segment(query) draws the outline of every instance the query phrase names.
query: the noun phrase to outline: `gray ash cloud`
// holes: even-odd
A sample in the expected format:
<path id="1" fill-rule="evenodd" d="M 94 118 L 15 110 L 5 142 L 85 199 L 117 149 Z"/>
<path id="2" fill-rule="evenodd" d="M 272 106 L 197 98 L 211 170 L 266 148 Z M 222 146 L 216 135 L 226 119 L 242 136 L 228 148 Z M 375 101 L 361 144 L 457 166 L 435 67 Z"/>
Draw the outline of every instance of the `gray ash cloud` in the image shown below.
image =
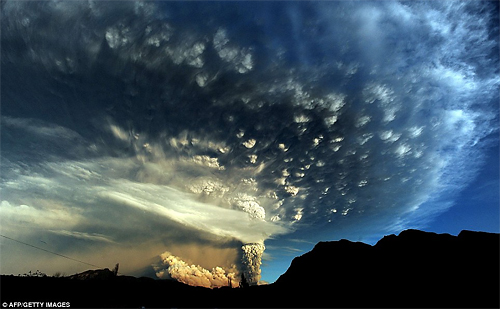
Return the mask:
<path id="1" fill-rule="evenodd" d="M 187 239 L 219 244 L 222 238 L 241 244 L 259 243 L 274 236 L 314 229 L 336 233 L 362 226 L 371 231 L 389 231 L 422 224 L 451 205 L 448 198 L 435 202 L 466 185 L 481 162 L 471 162 L 467 157 L 480 157 L 490 134 L 497 131 L 495 105 L 498 100 L 498 36 L 494 5 L 486 2 L 443 3 L 355 2 L 242 3 L 102 2 L 6 2 L 2 2 L 2 212 L 14 222 L 5 226 L 8 231 L 28 238 L 51 225 L 50 237 L 85 239 L 109 246 L 122 242 L 133 244 L 149 238 L 161 244 L 158 254 Z M 15 222 L 32 222 L 26 231 L 17 230 Z M 112 214 L 110 221 L 101 215 Z"/>

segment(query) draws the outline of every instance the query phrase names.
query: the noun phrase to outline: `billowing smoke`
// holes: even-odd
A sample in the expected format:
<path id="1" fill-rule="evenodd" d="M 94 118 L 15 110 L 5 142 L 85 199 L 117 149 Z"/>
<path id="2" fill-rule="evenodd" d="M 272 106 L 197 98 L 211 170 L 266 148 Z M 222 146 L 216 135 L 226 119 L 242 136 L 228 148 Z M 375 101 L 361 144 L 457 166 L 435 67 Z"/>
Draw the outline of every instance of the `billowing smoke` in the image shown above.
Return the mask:
<path id="1" fill-rule="evenodd" d="M 242 263 L 243 267 L 242 272 L 246 281 L 250 285 L 255 285 L 259 283 L 261 276 L 261 271 L 260 267 L 262 263 L 261 259 L 264 252 L 265 248 L 264 244 L 260 243 L 250 243 L 242 246 Z"/>
<path id="2" fill-rule="evenodd" d="M 260 243 L 250 243 L 242 246 L 241 259 L 239 267 L 234 264 L 228 269 L 221 267 L 215 267 L 209 270 L 199 265 L 191 264 L 187 263 L 179 257 L 174 255 L 167 251 L 160 255 L 161 263 L 154 266 L 158 278 L 165 279 L 175 279 L 186 284 L 210 288 L 226 286 L 237 287 L 242 279 L 241 274 L 249 285 L 257 285 L 261 278 L 261 270 L 262 258 L 265 248 L 264 244 Z"/>
<path id="3" fill-rule="evenodd" d="M 190 265 L 178 257 L 173 255 L 168 251 L 161 254 L 160 256 L 162 264 L 154 266 L 158 278 L 165 279 L 169 279 L 171 278 L 183 283 L 194 286 L 200 286 L 210 288 L 214 288 L 226 286 L 237 287 L 238 283 L 236 265 L 231 269 L 225 269 L 221 267 L 216 267 L 208 270 L 198 265 L 192 264 Z"/>
<path id="4" fill-rule="evenodd" d="M 228 2 L 217 6 L 212 2 L 2 1 L 1 31 L 2 84 L 0 212 L 3 232 L 27 241 L 51 243 L 49 250 L 65 250 L 80 255 L 119 248 L 144 248 L 143 268 L 162 252 L 164 264 L 158 275 L 206 286 L 225 284 L 232 269 L 201 266 L 198 254 L 179 255 L 173 248 L 186 244 L 242 251 L 239 270 L 252 285 L 258 283 L 264 243 L 276 237 L 303 239 L 351 237 L 353 232 L 382 233 L 420 226 L 452 205 L 449 199 L 473 178 L 484 150 L 497 127 L 498 78 L 498 7 L 487 1 L 439 2 L 348 1 L 314 2 Z M 11 255 L 6 270 L 17 274 L 16 258 Z M 120 261 L 124 272 L 128 264 Z"/>

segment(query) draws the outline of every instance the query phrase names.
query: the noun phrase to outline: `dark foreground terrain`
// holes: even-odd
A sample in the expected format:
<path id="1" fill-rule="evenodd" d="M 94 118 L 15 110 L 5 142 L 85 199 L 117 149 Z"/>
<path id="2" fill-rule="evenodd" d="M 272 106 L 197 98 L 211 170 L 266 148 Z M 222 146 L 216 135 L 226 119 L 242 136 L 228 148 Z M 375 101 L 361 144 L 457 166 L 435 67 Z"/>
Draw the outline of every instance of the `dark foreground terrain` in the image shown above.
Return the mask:
<path id="1" fill-rule="evenodd" d="M 174 281 L 113 275 L 109 270 L 90 271 L 65 278 L 1 276 L 1 306 L 17 305 L 13 302 L 49 302 L 55 306 L 86 307 L 222 307 L 473 307 L 499 308 L 499 254 L 500 234 L 464 231 L 457 236 L 430 233 L 407 229 L 398 236 L 392 235 L 384 237 L 375 246 L 344 240 L 318 243 L 312 251 L 294 259 L 289 269 L 274 284 L 236 289 L 222 288 L 213 290 L 197 287 L 191 287 Z"/>

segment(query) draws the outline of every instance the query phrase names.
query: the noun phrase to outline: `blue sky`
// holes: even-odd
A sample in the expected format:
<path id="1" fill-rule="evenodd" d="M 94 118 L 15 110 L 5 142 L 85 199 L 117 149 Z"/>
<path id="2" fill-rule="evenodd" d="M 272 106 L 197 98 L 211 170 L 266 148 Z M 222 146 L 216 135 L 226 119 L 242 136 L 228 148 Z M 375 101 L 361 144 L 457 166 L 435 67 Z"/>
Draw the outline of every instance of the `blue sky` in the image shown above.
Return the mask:
<path id="1" fill-rule="evenodd" d="M 111 267 L 120 262 L 122 272 L 137 275 L 145 274 L 210 287 L 224 285 L 242 273 L 252 282 L 273 281 L 287 268 L 292 258 L 312 248 L 317 241 L 344 239 L 374 243 L 384 235 L 412 228 L 454 234 L 464 229 L 498 232 L 499 84 L 498 3 L 481 1 L 445 2 L 350 1 L 258 2 L 26 2 L 2 1 L 1 140 L 1 195 L 0 208 L 2 235 L 96 265 Z M 84 271 L 88 266 L 1 239 L 1 273 L 24 273 L 35 268 L 47 273 Z"/>
<path id="2" fill-rule="evenodd" d="M 499 163 L 500 154 L 496 135 L 490 137 L 492 141 L 492 146 L 488 150 L 482 167 L 475 179 L 466 186 L 463 190 L 453 197 L 453 206 L 437 216 L 424 226 L 420 227 L 421 230 L 438 233 L 445 233 L 453 235 L 458 235 L 462 230 L 481 231 L 495 233 L 500 233 L 500 192 L 499 174 L 500 170 Z M 274 282 L 280 275 L 284 273 L 289 266 L 293 258 L 311 250 L 316 243 L 314 242 L 303 242 L 293 241 L 286 244 L 290 247 L 275 251 L 270 248 L 273 254 L 272 258 L 264 262 L 263 269 L 263 280 L 270 282 Z M 380 239 L 380 235 L 373 235 L 373 237 L 365 239 L 355 237 L 350 239 L 352 241 L 362 241 L 373 245 Z M 323 236 L 322 240 L 327 241 L 332 240 L 327 236 Z M 394 234 L 399 234 L 396 230 Z M 273 243 L 273 240 L 267 243 Z"/>
<path id="3" fill-rule="evenodd" d="M 440 233 L 448 233 L 456 236 L 462 230 L 483 231 L 495 233 L 500 233 L 499 199 L 499 158 L 500 156 L 497 142 L 487 153 L 487 157 L 480 173 L 463 191 L 458 194 L 455 200 L 455 205 L 445 212 L 434 219 L 425 230 Z"/>

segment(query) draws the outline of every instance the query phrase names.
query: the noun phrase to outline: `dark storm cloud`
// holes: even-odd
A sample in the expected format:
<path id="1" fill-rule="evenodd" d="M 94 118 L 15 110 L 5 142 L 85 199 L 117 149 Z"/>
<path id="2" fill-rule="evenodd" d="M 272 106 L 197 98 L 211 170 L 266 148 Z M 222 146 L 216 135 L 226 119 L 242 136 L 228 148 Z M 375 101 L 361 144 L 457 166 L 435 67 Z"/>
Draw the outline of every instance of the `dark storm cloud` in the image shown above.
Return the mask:
<path id="1" fill-rule="evenodd" d="M 254 243 L 254 251 L 269 237 L 313 228 L 335 234 L 363 227 L 368 231 L 390 231 L 420 224 L 452 205 L 449 201 L 437 203 L 436 198 L 461 188 L 472 178 L 480 162 L 470 162 L 467 158 L 481 156 L 485 136 L 497 130 L 494 104 L 498 98 L 498 41 L 495 8 L 488 2 L 291 2 L 253 3 L 91 2 L 3 2 L 2 12 L 2 212 L 39 230 L 50 229 L 51 235 L 89 240 L 104 245 L 170 238 L 170 246 L 194 239 L 211 243 Z M 21 234 L 31 233 L 18 231 L 14 225 L 5 224 L 8 231 Z M 174 262 L 175 252 L 163 260 Z"/>

